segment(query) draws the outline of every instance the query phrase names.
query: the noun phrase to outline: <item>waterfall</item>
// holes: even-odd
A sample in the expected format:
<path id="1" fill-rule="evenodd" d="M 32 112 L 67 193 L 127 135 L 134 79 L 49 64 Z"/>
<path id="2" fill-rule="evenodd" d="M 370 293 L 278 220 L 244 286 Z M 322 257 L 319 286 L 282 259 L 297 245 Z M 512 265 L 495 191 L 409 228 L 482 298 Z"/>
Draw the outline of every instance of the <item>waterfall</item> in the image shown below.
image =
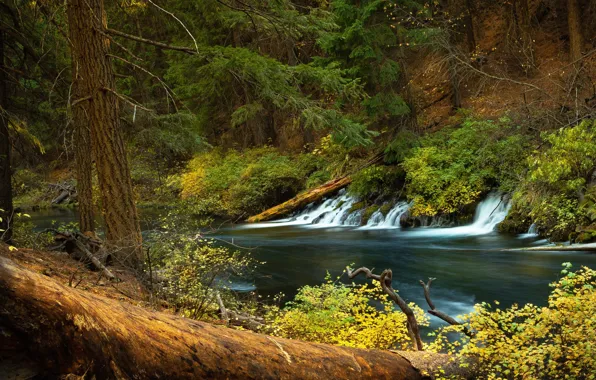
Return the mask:
<path id="1" fill-rule="evenodd" d="M 372 226 L 376 226 L 383 222 L 385 218 L 381 211 L 379 210 L 377 210 L 371 215 L 367 222 L 367 226 L 374 227 Z"/>
<path id="2" fill-rule="evenodd" d="M 341 190 L 335 197 L 326 199 L 320 204 L 309 204 L 304 210 L 289 218 L 270 222 L 245 225 L 244 228 L 258 228 L 293 225 L 299 225 L 317 227 L 346 226 L 356 227 L 361 225 L 363 209 L 351 212 L 356 199 L 348 195 L 345 190 Z M 434 228 L 428 227 L 408 229 L 406 233 L 423 236 L 444 236 L 481 235 L 493 232 L 497 224 L 504 220 L 510 208 L 509 203 L 504 201 L 502 195 L 497 193 L 491 193 L 477 206 L 472 224 L 466 226 L 447 228 Z M 375 211 L 362 229 L 399 229 L 402 216 L 412 205 L 406 202 L 397 202 L 385 216 L 380 210 Z"/>
<path id="3" fill-rule="evenodd" d="M 521 234 L 517 237 L 521 238 L 519 239 L 535 238 L 539 236 L 537 229 L 537 227 L 535 223 L 533 223 L 529 228 L 527 232 L 528 233 Z"/>
<path id="4" fill-rule="evenodd" d="M 378 226 L 388 228 L 400 228 L 400 221 L 401 217 L 404 213 L 408 211 L 410 204 L 403 202 L 398 202 L 387 214 L 384 221 Z"/>
<path id="5" fill-rule="evenodd" d="M 475 213 L 474 221 L 471 227 L 482 231 L 489 232 L 494 231 L 496 225 L 503 221 L 507 215 L 510 208 L 510 205 L 502 199 L 502 195 L 497 193 L 490 193 L 478 206 Z"/>
<path id="6" fill-rule="evenodd" d="M 474 219 L 472 224 L 466 226 L 447 228 L 423 228 L 412 230 L 411 233 L 415 235 L 426 236 L 443 236 L 447 237 L 452 236 L 479 235 L 493 233 L 497 225 L 504 220 L 508 213 L 510 208 L 510 203 L 503 200 L 502 194 L 493 192 L 488 195 L 476 208 Z"/>

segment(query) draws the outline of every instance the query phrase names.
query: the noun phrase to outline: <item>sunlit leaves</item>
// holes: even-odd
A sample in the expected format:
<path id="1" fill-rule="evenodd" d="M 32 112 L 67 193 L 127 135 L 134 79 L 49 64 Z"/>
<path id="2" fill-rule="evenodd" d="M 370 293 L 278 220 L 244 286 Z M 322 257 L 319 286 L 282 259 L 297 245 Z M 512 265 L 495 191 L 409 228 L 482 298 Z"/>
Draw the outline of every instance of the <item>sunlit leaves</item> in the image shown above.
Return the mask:
<path id="1" fill-rule="evenodd" d="M 327 283 L 317 286 L 306 286 L 300 289 L 294 300 L 284 310 L 273 310 L 269 316 L 272 321 L 273 333 L 278 336 L 315 342 L 327 343 L 362 348 L 391 349 L 389 348 L 406 349 L 411 347 L 411 341 L 406 328 L 406 315 L 399 311 L 382 291 L 377 281 L 373 287 L 365 285 L 353 285 L 349 286 L 333 281 L 328 277 Z M 411 305 L 420 325 L 428 325 L 428 319 L 419 307 Z"/>

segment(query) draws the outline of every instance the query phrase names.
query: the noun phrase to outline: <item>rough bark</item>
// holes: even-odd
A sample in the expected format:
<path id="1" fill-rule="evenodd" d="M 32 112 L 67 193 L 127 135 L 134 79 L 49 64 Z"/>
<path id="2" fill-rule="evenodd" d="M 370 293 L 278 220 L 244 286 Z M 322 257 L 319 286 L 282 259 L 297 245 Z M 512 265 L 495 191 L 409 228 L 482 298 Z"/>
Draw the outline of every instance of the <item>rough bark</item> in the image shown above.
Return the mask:
<path id="1" fill-rule="evenodd" d="M 4 70 L 0 70 L 0 217 L 3 221 L 0 221 L 0 240 L 6 242 L 10 242 L 12 237 L 12 221 L 13 207 L 12 196 L 11 173 L 11 145 L 8 124 L 8 118 L 5 112 L 7 103 L 7 95 L 6 74 Z M 0 31 L 0 66 L 4 66 L 5 58 L 4 60 L 5 35 L 3 31 Z"/>
<path id="2" fill-rule="evenodd" d="M 332 194 L 349 185 L 352 181 L 351 177 L 348 176 L 330 181 L 316 188 L 303 193 L 281 204 L 267 210 L 257 215 L 249 217 L 247 222 L 260 222 L 282 217 L 311 203 L 319 200 L 328 195 Z"/>
<path id="3" fill-rule="evenodd" d="M 578 0 L 567 0 L 568 8 L 568 27 L 569 31 L 570 53 L 570 59 L 572 62 L 580 59 L 582 55 L 583 41 L 583 37 L 581 29 L 581 15 L 578 3 Z"/>
<path id="4" fill-rule="evenodd" d="M 118 261 L 128 266 L 137 267 L 142 263 L 143 256 L 139 220 L 136 208 L 125 148 L 120 127 L 119 106 L 115 91 L 115 83 L 111 60 L 109 56 L 109 40 L 102 32 L 106 27 L 106 16 L 102 0 L 69 0 L 68 7 L 69 32 L 72 45 L 72 57 L 78 69 L 80 88 L 82 99 L 88 98 L 88 112 L 91 137 L 101 196 L 102 210 L 106 226 L 106 236 L 108 244 L 117 248 L 114 256 Z"/>
<path id="5" fill-rule="evenodd" d="M 244 331 L 239 331 L 152 311 L 59 284 L 51 278 L 20 267 L 8 259 L 0 256 L 0 327 L 19 337 L 28 351 L 30 357 L 35 358 L 46 376 L 72 373 L 97 378 L 173 379 L 185 378 L 235 379 L 424 379 L 419 368 L 426 370 L 425 363 L 446 368 L 452 363 L 449 356 L 433 354 L 408 354 L 408 361 L 399 353 L 384 351 L 355 349 L 276 338 Z M 414 365 L 419 359 L 423 363 Z"/>
<path id="6" fill-rule="evenodd" d="M 95 227 L 92 188 L 92 167 L 93 163 L 90 125 L 88 115 L 88 111 L 89 101 L 80 99 L 85 98 L 82 89 L 82 78 L 79 74 L 77 63 L 74 59 L 72 62 L 73 80 L 73 100 L 76 104 L 71 103 L 72 113 L 72 118 L 75 131 L 75 154 L 76 170 L 79 229 L 83 232 L 95 232 Z"/>

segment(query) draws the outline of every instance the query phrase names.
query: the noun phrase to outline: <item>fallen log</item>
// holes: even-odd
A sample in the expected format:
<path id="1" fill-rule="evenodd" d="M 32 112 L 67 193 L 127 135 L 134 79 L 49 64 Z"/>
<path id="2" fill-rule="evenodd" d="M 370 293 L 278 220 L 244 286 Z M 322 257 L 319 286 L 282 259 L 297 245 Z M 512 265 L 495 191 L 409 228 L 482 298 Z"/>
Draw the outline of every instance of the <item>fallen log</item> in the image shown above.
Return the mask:
<path id="1" fill-rule="evenodd" d="M 349 185 L 352 181 L 351 175 L 346 176 L 329 181 L 322 185 L 316 188 L 297 195 L 293 198 L 279 205 L 273 207 L 257 215 L 249 217 L 246 221 L 250 223 L 268 221 L 277 218 L 283 217 L 313 202 L 319 201 L 326 196 L 331 195 Z M 381 152 L 374 155 L 367 161 L 353 171 L 352 174 L 363 169 L 381 162 L 384 158 L 384 153 Z"/>
<path id="2" fill-rule="evenodd" d="M 296 210 L 300 209 L 313 202 L 320 200 L 327 195 L 331 195 L 336 192 L 349 185 L 352 181 L 351 177 L 348 176 L 330 181 L 314 189 L 304 192 L 289 200 L 281 204 L 267 210 L 257 215 L 249 217 L 247 221 L 252 223 L 266 221 L 285 216 Z"/>
<path id="3" fill-rule="evenodd" d="M 425 353 L 409 353 L 405 355 L 387 351 L 355 349 L 276 338 L 245 331 L 239 331 L 149 310 L 62 285 L 51 278 L 30 271 L 0 255 L 0 330 L 7 331 L 21 340 L 30 358 L 35 358 L 43 375 L 49 377 L 67 374 L 74 374 L 105 379 L 176 379 L 180 378 L 239 379 L 419 379 L 428 378 L 423 373 L 426 364 L 447 368 L 453 365 L 449 356 Z"/>

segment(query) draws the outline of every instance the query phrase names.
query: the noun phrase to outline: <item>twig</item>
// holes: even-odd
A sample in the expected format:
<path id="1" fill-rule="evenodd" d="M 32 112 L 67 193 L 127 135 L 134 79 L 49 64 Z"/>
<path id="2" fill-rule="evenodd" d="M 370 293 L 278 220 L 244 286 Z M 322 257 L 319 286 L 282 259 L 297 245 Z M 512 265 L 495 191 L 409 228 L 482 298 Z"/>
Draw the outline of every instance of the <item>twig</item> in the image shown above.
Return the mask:
<path id="1" fill-rule="evenodd" d="M 184 52 L 191 55 L 198 54 L 198 48 L 197 50 L 187 47 L 171 45 L 152 40 L 147 39 L 140 37 L 128 34 L 114 29 L 106 28 L 105 31 L 106 33 L 139 42 L 151 45 L 162 48 L 162 49 L 173 50 Z"/>

